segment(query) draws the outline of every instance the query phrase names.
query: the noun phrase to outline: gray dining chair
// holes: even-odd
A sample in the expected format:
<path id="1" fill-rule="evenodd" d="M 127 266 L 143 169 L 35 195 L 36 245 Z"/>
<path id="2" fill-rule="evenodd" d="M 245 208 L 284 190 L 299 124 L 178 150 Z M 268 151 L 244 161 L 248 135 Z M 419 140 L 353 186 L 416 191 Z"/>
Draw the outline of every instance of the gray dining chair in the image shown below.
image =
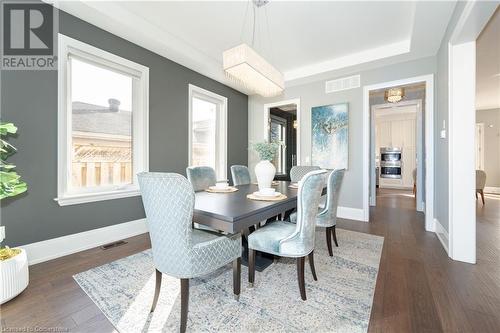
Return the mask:
<path id="1" fill-rule="evenodd" d="M 299 289 L 302 300 L 306 300 L 305 284 L 304 279 L 304 269 L 305 257 L 309 256 L 309 262 L 314 280 L 317 280 L 314 264 L 314 259 L 313 254 L 315 239 L 315 223 L 320 196 L 324 185 L 326 171 L 321 170 L 317 171 L 313 171 L 304 176 L 303 181 L 299 186 L 297 200 L 298 217 L 296 224 L 283 221 L 278 221 L 267 224 L 249 235 L 248 237 L 249 259 L 249 285 L 253 286 L 255 275 L 255 259 L 256 251 L 264 252 L 283 257 L 291 257 L 296 259 Z"/>
<path id="2" fill-rule="evenodd" d="M 186 172 L 187 178 L 192 185 L 195 192 L 202 191 L 206 189 L 210 186 L 214 186 L 217 182 L 215 170 L 213 168 L 206 166 L 191 166 L 186 168 Z"/>
<path id="3" fill-rule="evenodd" d="M 333 256 L 332 244 L 331 243 L 332 238 L 337 248 L 338 244 L 336 233 L 337 212 L 339 195 L 343 179 L 345 173 L 345 169 L 339 169 L 331 172 L 328 177 L 327 182 L 327 187 L 326 202 L 325 206 L 318 209 L 318 213 L 316 217 L 316 226 L 319 227 L 325 228 L 326 232 L 326 238 L 328 251 L 330 256 Z M 295 223 L 297 219 L 296 212 L 290 215 L 290 222 Z"/>
<path id="4" fill-rule="evenodd" d="M 321 168 L 318 166 L 293 166 L 290 171 L 290 178 L 291 182 L 297 182 L 301 180 L 306 174 L 312 171 L 320 170 Z"/>
<path id="5" fill-rule="evenodd" d="M 486 175 L 485 171 L 481 170 L 476 170 L 476 201 L 478 198 L 478 192 L 481 196 L 483 207 L 485 203 L 484 194 L 484 190 L 486 182 Z"/>
<path id="6" fill-rule="evenodd" d="M 246 185 L 251 183 L 251 178 L 249 170 L 247 166 L 239 165 L 234 165 L 230 167 L 231 171 L 232 179 L 234 187 L 235 186 L 242 185 Z"/>
<path id="7" fill-rule="evenodd" d="M 153 260 L 156 273 L 156 287 L 151 312 L 155 310 L 161 286 L 162 274 L 166 274 L 180 279 L 181 285 L 181 314 L 180 331 L 185 333 L 187 321 L 189 294 L 189 279 L 208 274 L 229 263 L 233 262 L 233 290 L 235 298 L 239 299 L 240 289 L 241 257 L 241 234 L 223 236 L 200 230 L 193 229 L 191 224 L 195 199 L 195 195 L 191 185 L 183 176 L 173 173 L 162 173 L 144 172 L 138 174 L 138 178 L 149 230 L 151 241 Z"/>

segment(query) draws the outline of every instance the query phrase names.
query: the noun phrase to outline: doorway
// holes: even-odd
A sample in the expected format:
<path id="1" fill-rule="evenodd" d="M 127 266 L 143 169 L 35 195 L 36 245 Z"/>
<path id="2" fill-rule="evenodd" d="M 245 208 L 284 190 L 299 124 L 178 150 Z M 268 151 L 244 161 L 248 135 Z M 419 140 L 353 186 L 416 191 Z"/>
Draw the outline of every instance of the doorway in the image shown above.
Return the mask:
<path id="1" fill-rule="evenodd" d="M 421 141 L 421 152 L 419 157 L 416 162 L 421 164 L 420 168 L 417 167 L 416 184 L 417 203 L 422 202 L 422 210 L 425 215 L 425 229 L 428 231 L 435 231 L 434 212 L 433 204 L 434 200 L 434 134 L 433 130 L 434 126 L 434 75 L 431 74 L 423 76 L 415 77 L 365 86 L 363 90 L 363 184 L 363 208 L 365 221 L 369 221 L 369 207 L 371 203 L 376 203 L 376 191 L 375 147 L 371 148 L 371 143 L 375 143 L 375 131 L 371 129 L 371 124 L 372 118 L 371 113 L 370 92 L 382 90 L 386 90 L 392 87 L 399 87 L 420 85 L 424 85 L 424 94 L 423 98 L 413 98 L 410 100 L 417 99 L 421 99 L 421 106 L 422 110 L 421 115 L 421 128 L 416 129 L 417 134 L 421 133 L 422 139 L 417 138 L 417 142 Z M 420 192 L 422 199 L 417 200 Z M 382 98 L 380 104 L 384 103 Z M 419 150 L 417 146 L 417 155 Z"/>
<path id="2" fill-rule="evenodd" d="M 378 195 L 398 195 L 414 198 L 415 210 L 424 212 L 424 157 L 424 120 L 423 113 L 425 102 L 425 83 L 420 83 L 370 91 L 371 123 L 370 163 L 374 169 L 370 178 L 370 205 L 375 206 Z M 402 93 L 401 100 L 390 102 L 388 92 Z"/>
<path id="3" fill-rule="evenodd" d="M 293 166 L 297 165 L 300 160 L 300 123 L 300 100 L 294 99 L 264 105 L 265 112 L 264 117 L 266 131 L 265 132 L 265 140 L 270 142 L 274 141 L 278 141 L 282 143 L 276 156 L 272 162 L 276 168 L 276 173 L 275 180 L 290 180 L 290 171 Z"/>

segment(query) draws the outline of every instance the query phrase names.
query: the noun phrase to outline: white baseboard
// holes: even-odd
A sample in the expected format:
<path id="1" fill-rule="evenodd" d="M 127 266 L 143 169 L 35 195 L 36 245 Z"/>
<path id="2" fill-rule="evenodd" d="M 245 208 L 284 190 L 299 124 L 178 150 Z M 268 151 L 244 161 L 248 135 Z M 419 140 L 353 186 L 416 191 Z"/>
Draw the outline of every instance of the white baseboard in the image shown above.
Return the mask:
<path id="1" fill-rule="evenodd" d="M 363 221 L 368 222 L 364 220 L 364 213 L 363 209 L 354 208 L 346 207 L 339 206 L 337 210 L 337 217 L 346 219 Z"/>
<path id="2" fill-rule="evenodd" d="M 485 187 L 484 189 L 484 193 L 500 194 L 500 187 Z"/>
<path id="3" fill-rule="evenodd" d="M 437 219 L 434 219 L 435 228 L 435 232 L 442 245 L 447 253 L 449 254 L 449 250 L 448 246 L 449 242 L 449 237 L 448 230 L 447 232 Z"/>
<path id="4" fill-rule="evenodd" d="M 27 252 L 29 265 L 36 264 L 99 246 L 148 232 L 146 218 L 132 221 L 92 230 L 29 244 L 22 246 Z"/>

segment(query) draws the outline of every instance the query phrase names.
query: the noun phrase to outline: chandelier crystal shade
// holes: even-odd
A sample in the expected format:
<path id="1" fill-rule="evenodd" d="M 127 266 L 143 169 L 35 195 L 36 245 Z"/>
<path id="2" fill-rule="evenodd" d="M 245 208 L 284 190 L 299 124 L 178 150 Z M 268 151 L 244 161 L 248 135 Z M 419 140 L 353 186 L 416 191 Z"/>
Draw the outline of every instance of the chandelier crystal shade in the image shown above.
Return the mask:
<path id="1" fill-rule="evenodd" d="M 388 102 L 395 103 L 401 101 L 404 96 L 404 89 L 402 88 L 390 88 L 392 89 L 388 89 L 385 93 L 385 97 Z"/>
<path id="2" fill-rule="evenodd" d="M 282 93 L 284 89 L 284 79 L 282 74 L 247 44 L 243 43 L 233 48 L 227 50 L 223 52 L 223 67 L 226 75 L 249 90 L 264 97 L 270 97 L 278 95 Z"/>

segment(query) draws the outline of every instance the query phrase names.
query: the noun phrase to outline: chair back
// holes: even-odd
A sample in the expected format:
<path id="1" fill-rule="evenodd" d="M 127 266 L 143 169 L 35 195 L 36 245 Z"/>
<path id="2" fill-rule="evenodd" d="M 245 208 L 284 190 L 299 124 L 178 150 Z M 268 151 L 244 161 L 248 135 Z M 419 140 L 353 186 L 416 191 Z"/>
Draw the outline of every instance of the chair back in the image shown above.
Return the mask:
<path id="1" fill-rule="evenodd" d="M 320 170 L 320 167 L 316 166 L 293 166 L 290 171 L 290 178 L 292 182 L 297 182 L 301 180 L 308 173 L 312 171 Z"/>
<path id="2" fill-rule="evenodd" d="M 251 178 L 249 170 L 247 166 L 239 165 L 235 165 L 231 166 L 231 172 L 233 184 L 235 186 L 242 185 L 246 185 L 251 183 Z"/>
<path id="3" fill-rule="evenodd" d="M 327 181 L 327 185 L 326 204 L 324 209 L 319 213 L 317 218 L 322 220 L 322 225 L 327 225 L 332 226 L 336 225 L 338 203 L 339 195 L 343 179 L 345 173 L 345 169 L 339 169 L 337 170 L 333 170 L 329 175 Z"/>
<path id="4" fill-rule="evenodd" d="M 181 175 L 174 173 L 143 172 L 138 174 L 138 179 L 147 220 L 152 247 L 153 259 L 156 268 L 163 273 L 173 276 L 183 276 L 183 268 L 188 261 L 192 246 L 192 220 L 195 197 L 191 184 Z"/>
<path id="5" fill-rule="evenodd" d="M 192 185 L 195 192 L 201 191 L 206 189 L 210 186 L 214 186 L 217 183 L 215 170 L 213 168 L 205 166 L 191 166 L 186 169 L 187 178 Z"/>
<path id="6" fill-rule="evenodd" d="M 314 249 L 315 235 L 316 217 L 321 195 L 325 182 L 326 170 L 316 170 L 308 173 L 304 176 L 302 181 L 299 186 L 297 200 L 297 215 L 296 228 L 294 233 L 286 238 L 280 241 L 280 253 L 292 254 L 298 257 L 307 255 Z"/>
<path id="7" fill-rule="evenodd" d="M 485 171 L 481 170 L 476 170 L 476 189 L 479 189 L 484 190 L 485 185 L 486 181 L 486 175 Z"/>

